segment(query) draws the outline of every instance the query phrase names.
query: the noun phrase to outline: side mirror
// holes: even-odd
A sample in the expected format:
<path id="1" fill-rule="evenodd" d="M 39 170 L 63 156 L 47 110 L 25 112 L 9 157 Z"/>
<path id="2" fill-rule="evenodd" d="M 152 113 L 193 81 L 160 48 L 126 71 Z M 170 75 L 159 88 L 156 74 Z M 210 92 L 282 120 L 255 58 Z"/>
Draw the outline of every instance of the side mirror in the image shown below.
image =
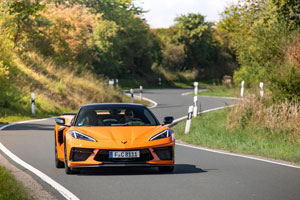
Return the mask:
<path id="1" fill-rule="evenodd" d="M 55 120 L 56 124 L 63 126 L 65 125 L 65 119 L 63 118 L 56 118 Z"/>
<path id="2" fill-rule="evenodd" d="M 164 118 L 164 124 L 170 124 L 174 121 L 174 117 L 170 116 L 168 116 Z"/>

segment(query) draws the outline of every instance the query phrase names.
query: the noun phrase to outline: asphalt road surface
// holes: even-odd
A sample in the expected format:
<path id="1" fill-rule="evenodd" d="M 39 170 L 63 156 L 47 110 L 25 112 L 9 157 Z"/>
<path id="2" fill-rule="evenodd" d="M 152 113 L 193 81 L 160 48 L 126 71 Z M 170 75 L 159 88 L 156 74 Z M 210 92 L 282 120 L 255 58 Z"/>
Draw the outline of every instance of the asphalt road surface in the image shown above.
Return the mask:
<path id="1" fill-rule="evenodd" d="M 293 200 L 300 200 L 300 169 L 293 168 L 239 157 L 214 153 L 176 145 L 176 162 L 174 174 L 159 174 L 156 168 L 106 168 L 83 170 L 79 175 L 66 175 L 63 169 L 56 169 L 54 165 L 54 119 L 39 122 L 15 125 L 0 132 L 0 142 L 20 158 L 49 176 L 69 190 L 79 198 L 85 200 L 94 199 L 125 200 L 180 200 L 251 200 Z M 173 89 L 165 89 L 163 90 L 145 90 L 143 95 L 157 102 L 157 107 L 152 109 L 161 122 L 164 116 L 174 115 L 175 119 L 186 115 L 188 107 L 194 102 L 192 96 L 181 96 L 189 90 Z M 229 99 L 200 97 L 201 109 L 205 110 L 232 104 L 233 100 Z M 44 187 L 59 198 L 63 198 L 59 194 L 33 175 Z"/>

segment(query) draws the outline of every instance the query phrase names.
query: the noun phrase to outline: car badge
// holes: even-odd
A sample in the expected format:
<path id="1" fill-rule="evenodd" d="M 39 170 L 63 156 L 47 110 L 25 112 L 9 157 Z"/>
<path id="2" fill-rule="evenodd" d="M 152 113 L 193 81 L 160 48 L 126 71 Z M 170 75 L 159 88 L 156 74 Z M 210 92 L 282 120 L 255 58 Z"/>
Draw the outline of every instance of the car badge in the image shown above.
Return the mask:
<path id="1" fill-rule="evenodd" d="M 128 142 L 126 141 L 121 141 L 122 144 L 126 144 Z"/>

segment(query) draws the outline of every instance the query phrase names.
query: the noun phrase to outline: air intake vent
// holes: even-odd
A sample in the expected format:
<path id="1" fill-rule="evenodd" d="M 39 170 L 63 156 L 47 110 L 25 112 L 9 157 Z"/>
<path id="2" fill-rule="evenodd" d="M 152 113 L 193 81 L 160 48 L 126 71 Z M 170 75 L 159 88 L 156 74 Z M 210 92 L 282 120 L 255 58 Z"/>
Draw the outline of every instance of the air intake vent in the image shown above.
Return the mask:
<path id="1" fill-rule="evenodd" d="M 160 159 L 161 160 L 173 160 L 174 157 L 173 148 L 172 146 L 167 146 L 169 147 L 164 147 L 154 148 L 154 151 Z"/>
<path id="2" fill-rule="evenodd" d="M 70 161 L 75 161 L 73 162 L 80 161 L 84 161 L 93 153 L 94 149 L 80 148 L 72 148 L 71 150 L 70 157 Z"/>

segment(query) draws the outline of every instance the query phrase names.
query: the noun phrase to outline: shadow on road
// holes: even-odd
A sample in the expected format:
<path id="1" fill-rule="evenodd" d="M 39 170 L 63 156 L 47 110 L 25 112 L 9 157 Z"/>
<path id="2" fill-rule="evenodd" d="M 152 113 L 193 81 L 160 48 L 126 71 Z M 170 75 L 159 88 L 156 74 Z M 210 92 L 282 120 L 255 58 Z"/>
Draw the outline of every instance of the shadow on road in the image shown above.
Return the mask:
<path id="1" fill-rule="evenodd" d="M 89 169 L 82 169 L 78 175 L 81 176 L 113 176 L 128 175 L 132 176 L 137 175 L 166 175 L 183 174 L 204 173 L 208 171 L 198 168 L 194 165 L 186 164 L 175 164 L 175 168 L 173 173 L 161 173 L 159 172 L 157 167 L 144 167 L 146 168 L 140 167 L 105 167 Z"/>
<path id="2" fill-rule="evenodd" d="M 3 130 L 4 131 L 8 131 L 25 130 L 41 130 L 39 131 L 48 130 L 52 130 L 50 131 L 54 130 L 54 125 L 39 124 L 35 124 L 27 123 L 25 124 L 18 124 L 11 126 L 8 127 Z"/>

